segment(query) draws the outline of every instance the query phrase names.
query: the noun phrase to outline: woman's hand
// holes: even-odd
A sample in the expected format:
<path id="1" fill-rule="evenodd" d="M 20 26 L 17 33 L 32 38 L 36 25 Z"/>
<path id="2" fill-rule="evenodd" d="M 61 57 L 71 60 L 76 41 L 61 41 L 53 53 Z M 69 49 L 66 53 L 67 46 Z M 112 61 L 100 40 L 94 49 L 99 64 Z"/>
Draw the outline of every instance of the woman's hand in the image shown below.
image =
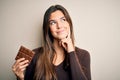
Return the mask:
<path id="1" fill-rule="evenodd" d="M 12 70 L 17 77 L 21 80 L 24 80 L 24 72 L 29 63 L 29 61 L 27 60 L 24 59 L 26 58 L 21 58 L 17 60 L 16 61 L 13 65 L 12 68 Z"/>
<path id="2" fill-rule="evenodd" d="M 70 31 L 67 36 L 65 36 L 67 37 L 59 41 L 61 42 L 59 42 L 60 46 L 62 46 L 68 53 L 74 51 L 75 51 L 75 50 L 72 40 L 70 36 Z"/>

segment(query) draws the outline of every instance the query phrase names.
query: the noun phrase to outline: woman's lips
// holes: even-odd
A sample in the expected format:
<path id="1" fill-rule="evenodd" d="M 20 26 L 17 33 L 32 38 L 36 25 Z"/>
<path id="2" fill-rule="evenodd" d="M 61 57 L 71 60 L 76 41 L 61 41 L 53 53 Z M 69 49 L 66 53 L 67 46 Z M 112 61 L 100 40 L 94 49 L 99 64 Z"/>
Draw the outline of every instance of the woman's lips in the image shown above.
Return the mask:
<path id="1" fill-rule="evenodd" d="M 58 34 L 60 34 L 64 32 L 64 30 L 61 30 L 57 31 Z"/>

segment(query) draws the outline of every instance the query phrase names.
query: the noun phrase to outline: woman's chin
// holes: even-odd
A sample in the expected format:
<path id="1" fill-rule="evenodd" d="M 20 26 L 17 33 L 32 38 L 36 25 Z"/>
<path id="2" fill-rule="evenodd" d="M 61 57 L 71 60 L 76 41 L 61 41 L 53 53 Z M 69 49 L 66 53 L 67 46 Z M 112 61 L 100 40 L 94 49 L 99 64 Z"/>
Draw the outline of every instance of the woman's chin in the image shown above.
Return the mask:
<path id="1" fill-rule="evenodd" d="M 61 36 L 57 38 L 60 40 L 65 39 L 67 37 L 65 36 Z"/>

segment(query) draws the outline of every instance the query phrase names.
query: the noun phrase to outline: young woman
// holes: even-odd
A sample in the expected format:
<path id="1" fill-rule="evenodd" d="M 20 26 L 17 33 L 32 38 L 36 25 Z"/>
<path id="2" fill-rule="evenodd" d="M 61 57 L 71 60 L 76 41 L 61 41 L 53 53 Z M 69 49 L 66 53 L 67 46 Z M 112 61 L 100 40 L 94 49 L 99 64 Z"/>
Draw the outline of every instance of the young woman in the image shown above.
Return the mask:
<path id="1" fill-rule="evenodd" d="M 89 53 L 85 50 L 79 48 L 74 46 L 74 40 L 73 27 L 71 19 L 66 9 L 60 5 L 55 5 L 48 8 L 44 16 L 43 27 L 43 37 L 44 41 L 43 46 L 34 50 L 35 54 L 29 65 L 28 60 L 24 60 L 24 58 L 18 59 L 13 65 L 12 69 L 13 71 L 20 80 L 91 80 L 90 63 L 90 57 Z M 25 75 L 24 73 L 25 70 Z"/>

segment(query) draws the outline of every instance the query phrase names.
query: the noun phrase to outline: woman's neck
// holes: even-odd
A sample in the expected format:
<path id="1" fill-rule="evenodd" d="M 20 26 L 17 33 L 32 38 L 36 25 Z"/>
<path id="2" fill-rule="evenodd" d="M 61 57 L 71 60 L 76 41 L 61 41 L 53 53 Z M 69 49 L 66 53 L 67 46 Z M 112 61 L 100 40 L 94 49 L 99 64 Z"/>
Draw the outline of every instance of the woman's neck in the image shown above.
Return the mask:
<path id="1" fill-rule="evenodd" d="M 59 44 L 59 41 L 58 40 L 54 40 L 53 44 L 56 52 L 58 56 L 60 54 L 60 55 L 64 53 L 64 51 L 63 46 L 62 48 Z M 60 52 L 61 53 L 59 53 L 59 52 Z"/>
<path id="2" fill-rule="evenodd" d="M 54 57 L 53 62 L 54 65 L 58 65 L 62 62 L 63 62 L 65 57 L 64 50 L 59 44 L 59 41 L 56 40 L 55 39 L 53 44 L 55 49 L 55 53 L 56 53 Z"/>

